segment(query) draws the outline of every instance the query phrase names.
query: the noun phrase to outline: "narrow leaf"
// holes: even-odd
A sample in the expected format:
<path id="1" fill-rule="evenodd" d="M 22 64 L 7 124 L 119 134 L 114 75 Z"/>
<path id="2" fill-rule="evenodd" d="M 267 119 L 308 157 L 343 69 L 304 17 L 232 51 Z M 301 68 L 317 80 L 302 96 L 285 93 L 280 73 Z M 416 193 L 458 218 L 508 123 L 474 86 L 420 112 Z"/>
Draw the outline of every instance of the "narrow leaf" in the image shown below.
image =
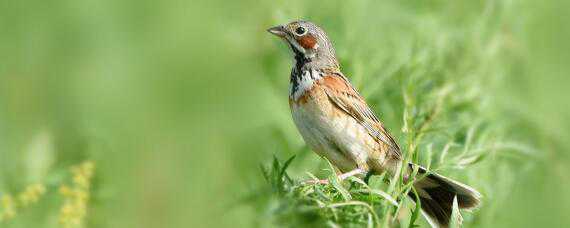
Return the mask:
<path id="1" fill-rule="evenodd" d="M 450 227 L 453 228 L 457 228 L 461 227 L 462 223 L 462 219 L 463 220 L 459 210 L 457 199 L 457 198 L 455 195 L 453 202 L 452 212 L 451 216 Z"/>

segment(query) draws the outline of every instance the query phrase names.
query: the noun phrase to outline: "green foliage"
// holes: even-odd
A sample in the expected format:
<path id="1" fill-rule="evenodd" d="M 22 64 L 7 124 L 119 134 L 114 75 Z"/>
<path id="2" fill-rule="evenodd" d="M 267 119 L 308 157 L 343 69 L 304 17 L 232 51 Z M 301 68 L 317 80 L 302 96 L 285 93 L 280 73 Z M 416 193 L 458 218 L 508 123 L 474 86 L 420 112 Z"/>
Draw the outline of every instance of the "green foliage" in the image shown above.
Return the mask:
<path id="1" fill-rule="evenodd" d="M 292 58 L 284 45 L 264 30 L 271 26 L 299 19 L 311 20 L 325 28 L 334 43 L 344 73 L 349 77 L 400 144 L 406 159 L 472 186 L 483 193 L 483 207 L 472 212 L 461 212 L 466 227 L 567 227 L 570 222 L 566 213 L 570 210 L 569 145 L 570 107 L 567 103 L 569 33 L 566 19 L 569 1 L 493 0 L 473 1 L 411 0 L 306 1 L 296 0 L 184 1 L 112 0 L 62 1 L 0 0 L 0 192 L 2 228 L 39 227 L 60 227 L 58 217 L 64 204 L 81 198 L 57 192 L 61 183 L 70 183 L 68 168 L 87 160 L 96 162 L 97 169 L 89 189 L 89 200 L 79 209 L 84 227 L 264 227 L 287 226 L 427 226 L 416 205 L 404 197 L 411 189 L 403 183 L 401 176 L 373 176 L 367 185 L 355 178 L 337 182 L 329 164 L 306 148 L 291 119 L 286 97 Z M 302 185 L 304 179 L 331 179 L 331 185 Z M 26 189 L 39 183 L 45 186 L 45 193 L 35 201 L 39 188 Z M 274 156 L 295 159 L 268 161 Z"/>

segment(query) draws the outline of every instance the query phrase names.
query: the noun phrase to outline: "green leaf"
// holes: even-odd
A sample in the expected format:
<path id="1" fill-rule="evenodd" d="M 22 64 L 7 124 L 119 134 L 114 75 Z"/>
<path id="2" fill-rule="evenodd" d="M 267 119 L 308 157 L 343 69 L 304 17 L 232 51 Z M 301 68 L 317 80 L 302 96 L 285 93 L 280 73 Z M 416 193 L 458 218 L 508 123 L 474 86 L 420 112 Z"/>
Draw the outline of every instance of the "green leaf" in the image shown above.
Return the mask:
<path id="1" fill-rule="evenodd" d="M 279 177 L 283 178 L 284 177 L 285 177 L 287 181 L 291 184 L 293 183 L 292 179 L 287 175 L 286 170 L 294 159 L 295 159 L 296 155 L 294 155 L 288 159 L 283 165 L 279 173 Z"/>
<path id="2" fill-rule="evenodd" d="M 342 196 L 344 200 L 344 201 L 348 201 L 352 199 L 351 195 L 350 194 L 342 185 L 339 181 L 339 179 L 335 176 L 336 177 L 331 177 L 330 176 L 329 181 L 332 185 Z"/>
<path id="3" fill-rule="evenodd" d="M 270 176 L 270 174 L 268 170 L 261 164 L 259 166 L 261 171 L 262 171 L 263 176 L 265 180 L 269 183 L 271 183 Z"/>
<path id="4" fill-rule="evenodd" d="M 459 210 L 457 199 L 456 195 L 453 200 L 452 214 L 451 215 L 450 228 L 457 228 L 461 227 L 462 223 L 462 219 L 463 220 Z"/>
<path id="5" fill-rule="evenodd" d="M 419 214 L 421 214 L 421 205 L 420 198 L 415 188 L 412 188 L 412 190 L 415 196 L 416 200 L 415 207 L 412 211 L 412 213 L 410 218 L 410 222 L 408 228 L 412 228 L 417 227 L 419 226 L 414 223 L 418 220 Z"/>

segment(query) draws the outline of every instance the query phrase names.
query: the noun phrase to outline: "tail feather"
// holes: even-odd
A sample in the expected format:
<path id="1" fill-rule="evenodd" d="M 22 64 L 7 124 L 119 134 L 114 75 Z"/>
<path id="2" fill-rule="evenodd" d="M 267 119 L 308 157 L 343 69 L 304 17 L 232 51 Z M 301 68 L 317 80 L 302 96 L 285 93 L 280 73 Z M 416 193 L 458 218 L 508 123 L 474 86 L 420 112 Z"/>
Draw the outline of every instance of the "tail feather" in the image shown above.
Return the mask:
<path id="1" fill-rule="evenodd" d="M 457 198 L 458 205 L 460 209 L 469 209 L 477 207 L 480 203 L 481 194 L 472 188 L 466 185 L 434 173 L 428 173 L 423 167 L 419 167 L 418 174 L 421 176 L 425 175 L 421 180 L 417 180 L 414 184 L 414 187 L 419 196 L 422 210 L 429 218 L 433 222 L 434 222 L 441 227 L 448 227 L 452 213 L 453 201 L 456 196 Z M 408 196 L 416 202 L 416 195 L 411 191 Z"/>

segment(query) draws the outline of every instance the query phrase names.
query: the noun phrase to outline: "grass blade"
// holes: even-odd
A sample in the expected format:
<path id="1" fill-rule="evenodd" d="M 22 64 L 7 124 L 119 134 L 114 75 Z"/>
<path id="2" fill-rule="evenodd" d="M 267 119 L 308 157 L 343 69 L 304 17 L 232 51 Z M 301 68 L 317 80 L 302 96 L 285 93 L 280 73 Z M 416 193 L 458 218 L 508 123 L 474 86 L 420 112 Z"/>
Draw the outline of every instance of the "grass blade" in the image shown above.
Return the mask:
<path id="1" fill-rule="evenodd" d="M 462 224 L 462 220 L 463 220 L 459 210 L 457 199 L 456 195 L 453 200 L 452 214 L 451 215 L 450 228 L 460 228 Z"/>

